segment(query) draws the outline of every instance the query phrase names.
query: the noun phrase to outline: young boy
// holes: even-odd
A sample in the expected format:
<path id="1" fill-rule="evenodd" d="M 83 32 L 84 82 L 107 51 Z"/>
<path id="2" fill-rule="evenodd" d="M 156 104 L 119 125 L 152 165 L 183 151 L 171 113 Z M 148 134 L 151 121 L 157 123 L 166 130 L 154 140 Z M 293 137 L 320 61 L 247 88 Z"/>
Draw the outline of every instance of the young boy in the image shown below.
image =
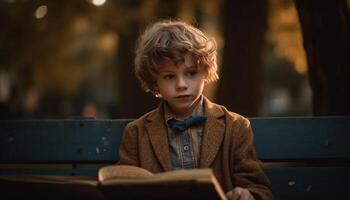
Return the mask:
<path id="1" fill-rule="evenodd" d="M 136 51 L 135 64 L 135 73 L 145 91 L 151 92 L 157 97 L 162 98 L 159 107 L 127 125 L 124 133 L 120 150 L 120 157 L 119 164 L 138 166 L 155 173 L 179 169 L 194 168 L 211 168 L 226 193 L 227 198 L 236 200 L 265 199 L 273 199 L 269 181 L 262 169 L 260 163 L 257 159 L 253 145 L 253 136 L 251 127 L 248 119 L 229 111 L 224 107 L 213 103 L 202 95 L 205 84 L 217 80 L 216 45 L 214 39 L 209 38 L 201 31 L 183 22 L 175 21 L 162 21 L 154 24 L 148 29 L 144 33 L 139 39 Z"/>

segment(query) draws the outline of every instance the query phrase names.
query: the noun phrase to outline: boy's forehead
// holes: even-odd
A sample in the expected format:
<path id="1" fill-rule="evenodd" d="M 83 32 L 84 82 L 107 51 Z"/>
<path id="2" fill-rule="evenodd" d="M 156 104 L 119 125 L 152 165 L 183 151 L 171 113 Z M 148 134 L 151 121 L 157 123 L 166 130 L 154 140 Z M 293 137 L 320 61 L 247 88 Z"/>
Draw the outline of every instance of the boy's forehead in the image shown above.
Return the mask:
<path id="1" fill-rule="evenodd" d="M 186 55 L 185 53 L 184 59 L 184 63 L 186 67 L 193 66 L 194 66 L 194 58 L 192 54 L 188 53 Z"/>
<path id="2" fill-rule="evenodd" d="M 170 59 L 166 59 L 162 60 L 159 66 L 158 67 L 159 70 L 163 68 L 171 67 L 175 67 L 177 68 L 181 66 L 187 67 L 191 67 L 196 66 L 195 64 L 195 60 L 193 56 L 189 53 L 186 53 L 181 61 L 177 62 L 174 61 Z"/>

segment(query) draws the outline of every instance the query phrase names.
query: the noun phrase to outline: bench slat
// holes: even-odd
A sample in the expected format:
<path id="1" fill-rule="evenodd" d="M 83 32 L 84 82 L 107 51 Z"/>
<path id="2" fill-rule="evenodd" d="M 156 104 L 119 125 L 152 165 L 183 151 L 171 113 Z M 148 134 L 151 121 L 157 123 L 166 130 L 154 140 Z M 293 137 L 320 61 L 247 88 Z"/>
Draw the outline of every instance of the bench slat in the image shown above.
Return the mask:
<path id="1" fill-rule="evenodd" d="M 44 121 L 40 120 L 27 120 L 23 121 L 0 121 L 0 163 L 46 163 L 50 162 L 61 163 L 107 162 L 110 162 L 118 160 L 118 150 L 123 130 L 126 125 L 130 120 L 48 120 Z"/>
<path id="2" fill-rule="evenodd" d="M 15 162 L 78 162 L 115 162 L 118 158 L 118 148 L 123 130 L 125 126 L 130 120 L 26 120 L 22 121 L 0 121 L 0 152 L 1 158 L 0 162 L 4 163 Z M 337 117 L 331 118 L 313 117 L 311 118 L 252 118 L 251 120 L 255 139 L 255 144 L 259 158 L 265 160 L 297 159 L 324 158 L 350 158 L 350 124 L 350 118 L 346 117 Z"/>
<path id="3" fill-rule="evenodd" d="M 281 199 L 285 200 L 292 199 L 305 199 L 312 200 L 316 199 L 329 200 L 337 199 L 337 197 L 344 197 L 348 196 L 348 191 L 350 176 L 350 167 L 333 167 L 329 168 L 321 167 L 295 167 L 291 168 L 285 167 L 287 168 L 273 168 L 267 169 L 266 173 L 267 173 L 273 186 L 273 191 L 277 199 Z"/>
<path id="4" fill-rule="evenodd" d="M 335 158 L 350 158 L 350 117 L 296 117 L 294 118 L 252 118 L 251 120 L 254 133 L 256 150 L 259 158 L 264 160 L 293 159 L 300 159 Z"/>

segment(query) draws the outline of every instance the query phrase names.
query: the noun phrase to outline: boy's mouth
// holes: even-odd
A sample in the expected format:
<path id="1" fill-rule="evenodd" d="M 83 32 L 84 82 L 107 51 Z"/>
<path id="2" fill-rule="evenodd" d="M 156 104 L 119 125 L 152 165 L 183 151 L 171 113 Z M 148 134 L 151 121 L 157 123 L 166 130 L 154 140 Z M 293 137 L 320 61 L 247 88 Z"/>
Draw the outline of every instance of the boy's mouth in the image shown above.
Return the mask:
<path id="1" fill-rule="evenodd" d="M 190 98 L 192 96 L 190 95 L 180 95 L 175 98 L 179 99 L 186 98 Z"/>

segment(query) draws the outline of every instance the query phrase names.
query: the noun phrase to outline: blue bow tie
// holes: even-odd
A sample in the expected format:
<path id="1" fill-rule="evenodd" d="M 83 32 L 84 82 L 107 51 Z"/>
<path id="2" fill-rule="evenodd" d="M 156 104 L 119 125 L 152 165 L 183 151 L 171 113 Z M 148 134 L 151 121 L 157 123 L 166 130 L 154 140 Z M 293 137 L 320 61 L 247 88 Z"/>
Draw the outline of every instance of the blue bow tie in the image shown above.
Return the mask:
<path id="1" fill-rule="evenodd" d="M 199 124 L 205 122 L 207 118 L 206 116 L 195 116 L 191 117 L 182 121 L 178 120 L 177 120 L 173 118 L 167 121 L 168 126 L 172 129 L 179 132 L 183 132 L 184 131 L 190 127 L 196 124 Z"/>

